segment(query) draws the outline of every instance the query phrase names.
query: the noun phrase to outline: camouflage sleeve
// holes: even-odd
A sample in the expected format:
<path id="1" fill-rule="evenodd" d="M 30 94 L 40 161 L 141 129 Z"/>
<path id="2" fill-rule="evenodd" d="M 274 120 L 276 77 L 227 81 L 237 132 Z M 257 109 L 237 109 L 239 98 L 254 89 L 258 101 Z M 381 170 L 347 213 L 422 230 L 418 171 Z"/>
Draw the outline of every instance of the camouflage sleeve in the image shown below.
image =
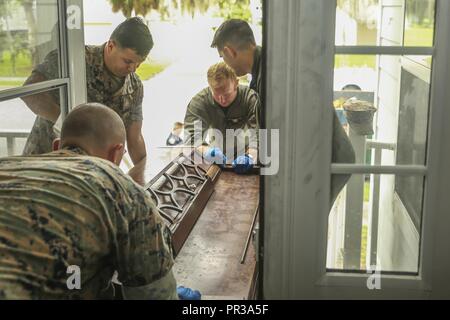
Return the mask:
<path id="1" fill-rule="evenodd" d="M 209 122 L 208 124 L 207 118 L 200 109 L 197 104 L 199 103 L 193 99 L 188 105 L 184 120 L 184 143 L 190 145 L 198 146 L 206 143 L 204 140 L 205 135 L 209 127 Z"/>
<path id="2" fill-rule="evenodd" d="M 142 105 L 142 101 L 141 103 L 133 107 L 130 113 L 129 120 L 130 121 L 141 121 L 143 120 Z"/>
<path id="3" fill-rule="evenodd" d="M 141 82 L 140 82 L 138 87 L 136 90 L 135 96 L 133 100 L 135 101 L 135 103 L 132 107 L 129 116 L 127 120 L 130 121 L 142 121 L 143 119 L 142 105 L 143 101 L 143 86 Z"/>
<path id="4" fill-rule="evenodd" d="M 115 231 L 116 261 L 116 266 L 118 273 L 118 279 L 124 286 L 131 287 L 137 287 L 149 285 L 165 277 L 170 271 L 173 265 L 173 257 L 171 237 L 170 231 L 159 214 L 149 194 L 145 191 L 128 177 L 123 174 L 120 183 L 119 181 L 120 189 L 113 193 L 117 201 L 116 210 L 117 214 L 114 218 Z"/>
<path id="5" fill-rule="evenodd" d="M 247 102 L 248 106 L 247 123 L 249 130 L 250 128 L 249 137 L 249 148 L 258 149 L 258 142 L 259 144 L 258 137 L 259 123 L 258 119 L 259 119 L 258 115 L 260 111 L 260 101 L 259 97 L 257 93 L 252 90 Z"/>

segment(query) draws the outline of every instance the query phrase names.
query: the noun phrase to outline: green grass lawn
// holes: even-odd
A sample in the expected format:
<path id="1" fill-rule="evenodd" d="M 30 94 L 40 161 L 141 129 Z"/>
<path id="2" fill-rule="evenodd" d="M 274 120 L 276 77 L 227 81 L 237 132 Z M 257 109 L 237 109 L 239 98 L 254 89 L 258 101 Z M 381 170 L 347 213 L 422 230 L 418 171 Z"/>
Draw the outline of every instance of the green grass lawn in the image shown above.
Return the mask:
<path id="1" fill-rule="evenodd" d="M 4 80 L 0 80 L 0 89 L 3 88 L 12 88 L 22 86 L 24 81 Z"/>
<path id="2" fill-rule="evenodd" d="M 11 55 L 9 51 L 4 51 L 1 59 L 0 60 L 0 77 L 28 77 L 32 70 L 32 62 L 31 57 L 25 54 L 19 54 L 16 59 L 16 71 L 14 74 L 11 59 Z"/>
<path id="3" fill-rule="evenodd" d="M 376 56 L 372 55 L 335 55 L 335 69 L 346 67 L 357 68 L 367 67 L 370 68 L 375 69 L 376 63 Z"/>
<path id="4" fill-rule="evenodd" d="M 30 75 L 33 68 L 31 57 L 23 54 L 19 54 L 16 61 L 16 71 L 14 74 L 11 59 L 11 55 L 9 51 L 4 51 L 3 56 L 0 62 L 0 77 L 27 77 Z M 137 71 L 137 73 L 142 80 L 147 80 L 159 73 L 163 71 L 170 64 L 166 63 L 154 61 L 150 62 L 144 62 Z M 13 82 L 9 82 L 8 84 L 17 83 L 17 81 Z"/>
<path id="5" fill-rule="evenodd" d="M 362 229 L 361 248 L 361 258 L 360 262 L 361 268 L 362 269 L 364 270 L 366 267 L 366 261 L 367 257 L 366 256 L 368 232 L 368 226 L 363 224 Z"/>
<path id="6" fill-rule="evenodd" d="M 0 88 L 8 88 L 22 86 L 24 81 L 20 80 L 10 80 L 4 78 L 14 77 L 21 77 L 25 78 L 29 76 L 32 70 L 32 66 L 31 62 L 21 55 L 20 55 L 16 65 L 16 74 L 13 74 L 11 65 L 10 54 L 5 52 L 3 56 L 3 61 L 0 62 L 0 77 L 5 79 L 0 79 Z M 169 65 L 169 63 L 157 62 L 153 61 L 143 63 L 139 68 L 136 73 L 139 75 L 140 79 L 144 81 L 149 79 L 166 69 Z"/>
<path id="7" fill-rule="evenodd" d="M 361 269 L 365 269 L 366 267 L 366 259 L 367 259 L 366 255 L 368 236 L 368 226 L 363 224 L 362 228 L 361 243 L 361 259 L 360 261 L 361 265 Z M 368 202 L 369 200 L 370 187 L 370 183 L 369 181 L 365 181 L 364 186 L 364 202 Z"/>
<path id="8" fill-rule="evenodd" d="M 346 67 L 356 68 L 367 67 L 375 69 L 376 65 L 376 55 L 335 55 L 335 69 Z M 410 27 L 405 30 L 405 34 L 404 41 L 405 46 L 433 46 L 433 28 L 414 27 Z M 431 57 L 424 60 L 430 65 Z"/>
<path id="9" fill-rule="evenodd" d="M 370 187 L 370 183 L 369 181 L 365 181 L 364 186 L 364 202 L 368 202 L 369 200 Z"/>
<path id="10" fill-rule="evenodd" d="M 433 38 L 434 36 L 432 28 L 415 27 L 411 27 L 406 29 L 405 33 L 404 42 L 406 46 L 425 46 L 429 47 L 433 46 Z M 424 57 L 422 60 L 426 66 L 431 67 L 432 57 Z"/>
<path id="11" fill-rule="evenodd" d="M 142 81 L 148 80 L 164 70 L 169 66 L 169 63 L 156 62 L 152 61 L 154 62 L 146 62 L 142 63 L 138 70 L 136 72 Z"/>
<path id="12" fill-rule="evenodd" d="M 432 46 L 433 44 L 433 29 L 431 28 L 415 27 L 408 27 L 410 28 L 406 28 L 405 32 L 404 41 L 405 46 Z"/>

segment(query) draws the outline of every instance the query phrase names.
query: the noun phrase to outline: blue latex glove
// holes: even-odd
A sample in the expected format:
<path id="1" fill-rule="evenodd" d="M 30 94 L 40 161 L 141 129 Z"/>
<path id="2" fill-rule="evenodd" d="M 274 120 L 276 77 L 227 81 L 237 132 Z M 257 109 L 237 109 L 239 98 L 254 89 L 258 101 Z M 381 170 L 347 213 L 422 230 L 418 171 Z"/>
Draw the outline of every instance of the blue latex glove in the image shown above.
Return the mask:
<path id="1" fill-rule="evenodd" d="M 222 167 L 226 164 L 227 160 L 226 156 L 223 153 L 219 148 L 215 147 L 214 148 L 210 148 L 204 152 L 204 157 L 208 162 L 215 163 L 221 166 Z"/>
<path id="2" fill-rule="evenodd" d="M 170 134 L 166 141 L 166 145 L 170 146 L 174 146 L 182 143 L 183 142 L 181 138 L 178 136 L 172 133 L 170 133 Z"/>
<path id="3" fill-rule="evenodd" d="M 239 174 L 244 174 L 251 170 L 254 166 L 254 162 L 253 158 L 249 155 L 244 155 L 240 156 L 234 160 L 232 165 L 235 172 Z"/>
<path id="4" fill-rule="evenodd" d="M 177 293 L 180 300 L 201 300 L 201 293 L 197 290 L 192 290 L 192 289 L 181 286 L 177 287 Z"/>

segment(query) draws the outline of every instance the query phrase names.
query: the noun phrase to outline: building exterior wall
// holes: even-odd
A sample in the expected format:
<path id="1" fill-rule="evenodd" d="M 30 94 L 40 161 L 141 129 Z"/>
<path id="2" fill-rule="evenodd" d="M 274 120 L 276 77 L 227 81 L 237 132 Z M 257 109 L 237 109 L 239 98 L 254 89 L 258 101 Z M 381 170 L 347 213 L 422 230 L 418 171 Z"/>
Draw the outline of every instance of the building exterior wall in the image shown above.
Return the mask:
<path id="1" fill-rule="evenodd" d="M 377 263 L 382 271 L 407 271 L 416 272 L 418 267 L 419 247 L 419 234 L 411 220 L 399 197 L 394 193 L 395 177 L 391 175 L 382 175 L 380 181 L 380 195 L 377 249 Z M 376 121 L 377 133 L 376 140 L 384 142 L 397 143 L 398 130 L 401 72 L 401 56 L 380 56 L 378 65 L 379 79 L 376 99 L 378 108 Z M 403 45 L 404 0 L 382 0 L 381 5 L 381 23 L 379 31 L 379 44 L 399 46 Z M 382 165 L 392 165 L 396 163 L 395 152 L 388 150 L 382 150 Z"/>

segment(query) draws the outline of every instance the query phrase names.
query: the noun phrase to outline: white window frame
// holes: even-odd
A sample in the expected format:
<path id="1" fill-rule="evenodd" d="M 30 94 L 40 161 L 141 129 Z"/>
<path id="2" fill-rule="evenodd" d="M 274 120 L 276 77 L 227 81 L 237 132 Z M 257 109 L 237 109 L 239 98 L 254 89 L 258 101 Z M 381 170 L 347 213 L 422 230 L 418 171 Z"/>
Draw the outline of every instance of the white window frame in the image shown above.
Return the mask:
<path id="1" fill-rule="evenodd" d="M 448 159 L 450 151 L 441 138 L 441 134 L 445 131 L 444 119 L 450 119 L 450 94 L 443 84 L 450 84 L 450 67 L 447 62 L 450 51 L 450 44 L 446 35 L 450 30 L 450 2 L 437 0 L 434 48 L 410 47 L 334 47 L 334 33 L 336 0 L 273 0 L 264 2 L 267 17 L 266 96 L 266 125 L 268 129 L 281 129 L 280 154 L 280 170 L 277 175 L 264 177 L 264 205 L 263 294 L 265 298 L 407 298 L 449 297 L 447 274 L 440 265 L 450 265 L 450 255 L 435 250 L 437 233 L 436 228 L 440 221 L 446 221 L 441 211 L 449 201 L 440 188 L 444 178 L 450 176 L 450 171 L 440 158 Z M 433 59 L 429 130 L 426 166 L 376 166 L 331 164 L 332 115 L 327 110 L 326 106 L 332 103 L 334 54 L 383 54 L 406 55 L 432 55 Z M 419 275 L 382 275 L 382 290 L 368 290 L 367 285 L 368 274 L 327 272 L 326 267 L 329 192 L 331 173 L 418 174 L 426 176 L 422 224 Z M 448 248 L 449 236 L 440 231 L 441 248 Z"/>
<path id="2" fill-rule="evenodd" d="M 64 119 L 65 115 L 76 105 L 86 102 L 86 78 L 84 48 L 83 14 L 83 0 L 57 0 L 58 8 L 59 34 L 60 65 L 61 77 L 59 78 L 19 87 L 2 90 L 0 92 L 0 102 L 2 102 L 29 95 L 45 92 L 59 88 L 60 90 L 60 102 L 62 119 Z M 67 29 L 67 8 L 70 6 L 76 6 L 80 9 L 81 29 Z"/>

